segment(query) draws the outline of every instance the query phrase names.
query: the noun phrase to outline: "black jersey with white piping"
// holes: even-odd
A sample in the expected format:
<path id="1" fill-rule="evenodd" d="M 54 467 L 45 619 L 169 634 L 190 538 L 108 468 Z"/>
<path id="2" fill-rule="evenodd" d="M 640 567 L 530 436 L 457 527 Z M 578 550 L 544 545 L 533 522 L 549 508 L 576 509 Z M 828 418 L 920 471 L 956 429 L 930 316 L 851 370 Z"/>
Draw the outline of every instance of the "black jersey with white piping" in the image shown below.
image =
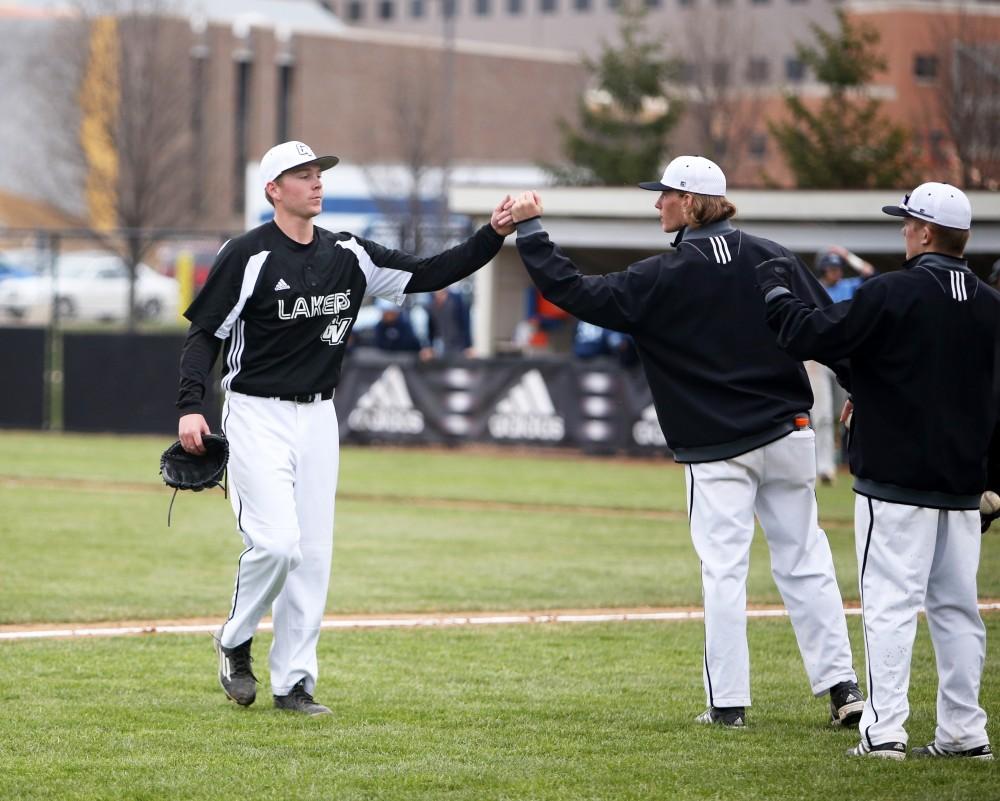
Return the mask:
<path id="1" fill-rule="evenodd" d="M 306 245 L 290 240 L 272 220 L 224 244 L 204 286 L 184 315 L 198 328 L 225 342 L 222 388 L 256 396 L 306 395 L 329 391 L 338 385 L 346 344 L 364 297 L 371 295 L 400 303 L 405 293 L 441 288 L 473 272 L 494 257 L 504 240 L 487 224 L 468 240 L 436 256 L 419 258 L 346 233 L 333 233 L 315 226 L 313 241 Z M 177 405 L 185 409 L 183 397 Z"/>

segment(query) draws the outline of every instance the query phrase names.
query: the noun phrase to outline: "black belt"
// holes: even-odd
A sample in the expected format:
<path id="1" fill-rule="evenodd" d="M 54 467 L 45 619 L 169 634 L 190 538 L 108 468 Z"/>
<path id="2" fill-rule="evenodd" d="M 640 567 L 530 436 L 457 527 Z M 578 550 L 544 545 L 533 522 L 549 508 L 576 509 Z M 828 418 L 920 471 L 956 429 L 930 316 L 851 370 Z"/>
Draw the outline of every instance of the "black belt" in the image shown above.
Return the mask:
<path id="1" fill-rule="evenodd" d="M 296 395 L 284 395 L 278 396 L 278 400 L 294 402 L 300 404 L 307 404 L 316 401 L 325 401 L 334 398 L 334 388 L 320 393 L 315 393 Z"/>

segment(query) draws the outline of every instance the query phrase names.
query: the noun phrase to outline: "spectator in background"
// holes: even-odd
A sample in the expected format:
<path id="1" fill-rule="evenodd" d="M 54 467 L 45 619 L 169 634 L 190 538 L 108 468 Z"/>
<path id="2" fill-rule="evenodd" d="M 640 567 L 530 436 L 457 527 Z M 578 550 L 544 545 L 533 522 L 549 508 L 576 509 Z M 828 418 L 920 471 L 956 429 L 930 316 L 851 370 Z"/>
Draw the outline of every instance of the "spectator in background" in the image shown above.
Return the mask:
<path id="1" fill-rule="evenodd" d="M 580 359 L 589 359 L 601 356 L 609 356 L 614 358 L 623 366 L 627 367 L 637 364 L 638 358 L 631 337 L 623 333 L 607 329 L 578 319 L 574 330 L 573 345 L 573 355 Z"/>
<path id="2" fill-rule="evenodd" d="M 610 356 L 612 352 L 609 336 L 610 332 L 605 328 L 580 320 L 576 324 L 573 340 L 573 353 L 575 357 L 582 359 L 589 359 L 601 356 Z"/>
<path id="3" fill-rule="evenodd" d="M 443 288 L 432 295 L 430 304 L 426 306 L 428 326 L 428 345 L 421 350 L 420 354 L 422 359 L 463 355 L 468 357 L 473 355 L 471 333 L 471 318 L 469 306 L 460 292 Z"/>
<path id="4" fill-rule="evenodd" d="M 381 350 L 391 352 L 418 352 L 422 347 L 405 312 L 393 303 L 376 301 L 376 305 L 382 310 L 382 316 L 374 329 L 374 345 Z"/>
<path id="5" fill-rule="evenodd" d="M 827 250 L 817 255 L 815 266 L 818 277 L 834 303 L 850 299 L 864 281 L 876 274 L 874 267 L 842 246 L 830 246 Z M 848 265 L 858 274 L 854 276 L 845 276 L 845 269 Z"/>
<path id="6" fill-rule="evenodd" d="M 829 485 L 835 482 L 837 460 L 836 456 L 835 435 L 839 410 L 846 400 L 846 394 L 839 385 L 832 370 L 818 362 L 806 362 L 805 365 L 814 397 L 814 406 L 810 412 L 816 435 L 817 476 L 821 483 Z M 862 283 L 876 274 L 874 267 L 842 246 L 830 246 L 816 256 L 815 269 L 820 282 L 835 303 L 851 299 Z M 845 271 L 849 266 L 857 275 L 846 276 Z"/>

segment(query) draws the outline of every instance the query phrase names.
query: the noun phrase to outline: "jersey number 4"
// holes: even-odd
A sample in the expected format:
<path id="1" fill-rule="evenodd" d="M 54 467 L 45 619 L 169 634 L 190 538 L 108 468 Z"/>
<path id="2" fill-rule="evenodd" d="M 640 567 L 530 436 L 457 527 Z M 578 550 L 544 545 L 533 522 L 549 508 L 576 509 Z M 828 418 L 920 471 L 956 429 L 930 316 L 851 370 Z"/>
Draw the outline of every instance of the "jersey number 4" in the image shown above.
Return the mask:
<path id="1" fill-rule="evenodd" d="M 338 345 L 342 343 L 350 323 L 349 319 L 334 318 L 328 325 L 321 336 L 321 340 L 332 346 Z"/>

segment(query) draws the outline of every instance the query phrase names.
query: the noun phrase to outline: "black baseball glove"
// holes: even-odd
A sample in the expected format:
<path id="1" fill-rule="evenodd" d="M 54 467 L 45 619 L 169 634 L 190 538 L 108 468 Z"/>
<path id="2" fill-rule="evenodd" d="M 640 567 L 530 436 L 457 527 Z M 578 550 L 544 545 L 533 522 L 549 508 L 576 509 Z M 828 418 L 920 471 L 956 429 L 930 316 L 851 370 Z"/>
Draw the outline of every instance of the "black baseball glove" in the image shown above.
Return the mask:
<path id="1" fill-rule="evenodd" d="M 190 453 L 183 448 L 180 441 L 176 441 L 163 452 L 160 461 L 160 474 L 167 485 L 174 488 L 174 498 L 178 490 L 192 490 L 196 492 L 222 485 L 229 457 L 229 441 L 223 436 L 207 434 L 202 436 L 202 442 L 205 449 L 205 454 Z M 168 515 L 168 527 L 173 503 L 172 498 Z"/>
<path id="2" fill-rule="evenodd" d="M 778 257 L 763 262 L 755 268 L 758 286 L 765 298 L 771 290 L 780 287 L 790 289 L 792 276 L 795 265 L 793 260 L 787 257 Z"/>

